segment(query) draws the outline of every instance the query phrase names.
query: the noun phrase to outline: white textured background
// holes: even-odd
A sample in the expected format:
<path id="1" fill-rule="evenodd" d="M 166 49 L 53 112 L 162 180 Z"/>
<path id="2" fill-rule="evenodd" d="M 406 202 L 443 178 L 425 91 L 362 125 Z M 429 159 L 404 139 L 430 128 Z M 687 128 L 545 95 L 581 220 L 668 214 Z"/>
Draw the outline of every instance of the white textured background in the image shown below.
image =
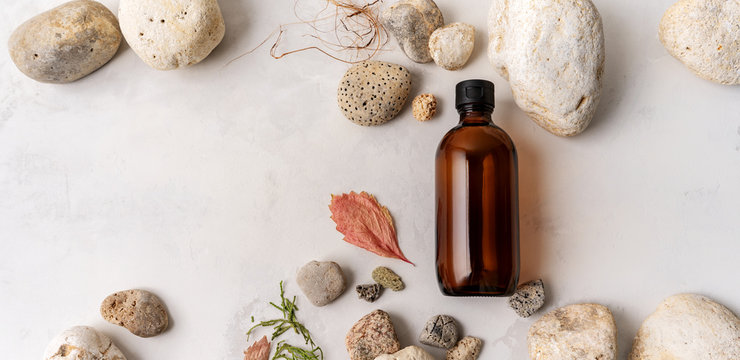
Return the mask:
<path id="1" fill-rule="evenodd" d="M 488 1 L 438 1 L 446 20 L 473 23 L 478 30 L 476 50 L 468 66 L 458 73 L 409 62 L 394 43 L 378 59 L 402 63 L 413 73 L 413 95 L 430 91 L 439 97 L 442 111 L 431 123 L 416 123 L 408 107 L 392 122 L 378 128 L 361 128 L 344 119 L 335 103 L 336 84 L 348 66 L 308 52 L 273 61 L 266 46 L 226 67 L 230 60 L 263 40 L 279 23 L 293 22 L 292 1 L 220 0 L 228 31 L 224 40 L 206 61 L 186 70 L 161 72 L 149 68 L 124 44 L 110 64 L 80 81 L 66 85 L 40 84 L 19 73 L 7 54 L 7 37 L 20 22 L 59 3 L 51 0 L 1 1 L 0 26 L 0 343 L 4 359 L 40 359 L 49 339 L 72 325 L 93 325 L 112 337 L 130 360 L 165 359 L 240 359 L 251 314 L 259 319 L 275 315 L 265 304 L 278 296 L 278 281 L 286 279 L 288 294 L 300 293 L 293 279 L 297 268 L 311 259 L 333 260 L 343 265 L 352 285 L 368 281 L 373 267 L 388 264 L 407 280 L 408 289 L 400 293 L 387 292 L 376 304 L 363 303 L 350 290 L 328 307 L 314 308 L 302 297 L 300 314 L 330 360 L 346 359 L 343 338 L 356 319 L 378 307 L 391 312 L 403 345 L 412 345 L 428 316 L 443 312 L 458 318 L 464 334 L 482 337 L 485 343 L 481 359 L 526 359 L 526 330 L 543 312 L 530 319 L 518 319 L 502 299 L 445 298 L 438 292 L 434 270 L 433 156 L 439 140 L 458 120 L 453 107 L 455 82 L 476 76 L 493 80 L 498 88 L 495 121 L 511 135 L 519 149 L 523 281 L 543 277 L 549 297 L 545 310 L 577 302 L 601 302 L 613 310 L 619 329 L 620 358 L 625 356 L 639 325 L 664 297 L 681 292 L 700 292 L 740 312 L 740 289 L 737 285 L 740 226 L 740 87 L 721 86 L 699 79 L 666 52 L 657 39 L 657 23 L 671 1 L 595 1 L 605 24 L 607 60 L 602 100 L 592 125 L 580 137 L 558 138 L 537 127 L 513 104 L 508 85 L 489 67 L 485 52 Z M 417 266 L 377 257 L 344 243 L 329 217 L 329 195 L 352 190 L 371 191 L 394 215 L 403 251 Z M 161 336 L 144 340 L 104 321 L 97 312 L 100 302 L 111 292 L 136 287 L 152 290 L 168 304 L 172 327 Z M 102 1 L 116 12 L 117 0 Z"/>

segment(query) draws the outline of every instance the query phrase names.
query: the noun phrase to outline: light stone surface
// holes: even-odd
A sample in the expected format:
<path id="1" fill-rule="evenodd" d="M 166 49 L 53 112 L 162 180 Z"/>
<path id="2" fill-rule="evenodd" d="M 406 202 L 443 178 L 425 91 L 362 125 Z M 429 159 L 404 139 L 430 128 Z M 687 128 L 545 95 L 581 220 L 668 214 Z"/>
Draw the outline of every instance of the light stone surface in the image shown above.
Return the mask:
<path id="1" fill-rule="evenodd" d="M 108 337 L 95 329 L 87 326 L 75 326 L 64 331 L 54 338 L 48 345 L 44 354 L 44 360 L 126 360 L 126 358 L 118 348 Z"/>
<path id="2" fill-rule="evenodd" d="M 493 0 L 489 15 L 489 58 L 498 74 L 509 81 L 517 105 L 539 125 L 553 134 L 561 136 L 574 136 L 584 131 L 595 114 L 601 95 L 605 55 L 604 36 L 600 14 L 590 0 L 548 0 L 533 2 L 529 1 Z"/>
<path id="3" fill-rule="evenodd" d="M 740 249 L 740 151 L 740 86 L 722 86 L 696 78 L 662 48 L 656 34 L 660 18 L 673 1 L 629 0 L 595 2 L 604 20 L 607 54 L 602 100 L 593 122 L 582 136 L 564 139 L 543 131 L 515 105 L 508 83 L 494 72 L 485 54 L 488 1 L 437 0 L 448 20 L 470 23 L 479 31 L 475 52 L 464 68 L 454 72 L 410 61 L 392 42 L 376 59 L 405 65 L 414 79 L 409 99 L 424 92 L 437 95 L 437 116 L 422 124 L 412 118 L 410 104 L 392 121 L 380 127 L 360 127 L 345 119 L 336 104 L 336 87 L 347 66 L 309 51 L 274 61 L 265 46 L 225 67 L 226 62 L 251 49 L 275 29 L 279 19 L 293 21 L 289 2 L 280 1 L 219 1 L 228 31 L 223 41 L 205 61 L 182 71 L 158 71 L 147 67 L 124 43 L 112 61 L 82 80 L 62 86 L 38 83 L 18 71 L 7 54 L 7 39 L 19 23 L 65 0 L 4 1 L 0 19 L 0 137 L 0 255 L 0 348 L 9 360 L 40 360 L 49 341 L 61 331 L 75 324 L 91 324 L 108 334 L 130 360 L 242 360 L 251 316 L 260 321 L 277 315 L 267 302 L 279 301 L 278 282 L 285 280 L 286 296 L 297 296 L 298 318 L 308 326 L 329 360 L 349 360 L 342 338 L 355 321 L 378 306 L 391 314 L 403 347 L 415 344 L 442 360 L 446 351 L 418 344 L 420 328 L 436 311 L 452 315 L 465 333 L 483 339 L 479 360 L 529 359 L 525 335 L 530 325 L 552 308 L 585 301 L 609 304 L 619 326 L 619 359 L 626 359 L 641 322 L 669 295 L 696 291 L 740 312 L 740 287 L 735 285 Z M 434 273 L 434 195 L 433 154 L 442 136 L 460 120 L 454 106 L 454 84 L 481 76 L 496 83 L 495 123 L 511 135 L 518 149 L 522 280 L 544 277 L 549 298 L 545 307 L 528 319 L 520 319 L 502 298 L 449 298 L 440 294 Z M 392 212 L 401 249 L 417 266 L 373 255 L 344 242 L 326 208 L 332 192 L 371 191 Z M 349 286 L 371 282 L 370 274 L 376 266 L 388 266 L 402 276 L 407 288 L 401 292 L 387 291 L 373 304 L 357 299 L 353 288 L 327 307 L 315 308 L 303 296 L 294 279 L 297 269 L 311 259 L 336 261 L 344 267 Z M 173 322 L 167 332 L 144 340 L 102 320 L 96 309 L 106 294 L 141 286 L 164 299 Z M 285 45 L 301 45 L 300 30 L 287 31 Z M 119 0 L 100 0 L 115 13 Z M 409 307 L 411 300 L 423 301 L 423 306 Z"/>
<path id="4" fill-rule="evenodd" d="M 458 327 L 456 321 L 450 315 L 436 315 L 429 319 L 426 323 L 419 337 L 419 341 L 423 344 L 440 348 L 450 349 L 457 343 L 459 334 L 458 333 Z"/>
<path id="5" fill-rule="evenodd" d="M 429 41 L 429 48 L 430 54 L 436 64 L 441 67 L 447 70 L 459 70 L 465 65 L 473 52 L 475 39 L 475 28 L 471 25 L 457 22 L 446 25 L 435 30 L 431 35 Z"/>
<path id="6" fill-rule="evenodd" d="M 727 308 L 704 296 L 693 294 L 679 294 L 666 299 L 658 306 L 657 310 L 646 319 L 641 326 L 635 339 L 629 359 L 634 360 L 660 360 L 664 359 L 681 360 L 727 360 L 740 359 L 740 319 Z"/>
<path id="7" fill-rule="evenodd" d="M 332 302 L 343 293 L 346 288 L 346 283 L 345 276 L 341 268 L 337 263 L 329 261 L 311 261 L 299 269 L 297 274 L 296 281 L 303 293 L 314 306 L 324 306 Z"/>
<path id="8" fill-rule="evenodd" d="M 423 349 L 417 346 L 409 346 L 395 353 L 391 354 L 384 354 L 379 356 L 374 359 L 376 360 L 434 360 L 434 357 L 427 352 Z"/>
<path id="9" fill-rule="evenodd" d="M 403 51 L 412 61 L 419 63 L 426 63 L 433 60 L 428 47 L 431 34 L 438 28 L 444 25 L 443 15 L 433 0 L 400 0 L 391 6 L 382 13 L 380 20 L 387 30 L 393 35 Z"/>
<path id="10" fill-rule="evenodd" d="M 12 60 L 23 73 L 37 81 L 51 83 L 68 83 L 79 79 L 93 72 L 108 62 L 116 53 L 122 38 L 115 15 L 100 2 L 85 0 L 77 0 L 65 3 L 33 17 L 22 24 L 12 33 L 8 42 L 8 47 Z"/>
<path id="11" fill-rule="evenodd" d="M 615 322 L 610 310 L 603 305 L 595 304 L 575 304 L 556 309 L 546 314 L 530 327 L 528 337 L 529 355 L 531 359 L 552 360 L 589 359 L 612 360 L 617 359 L 617 330 Z"/>
<path id="12" fill-rule="evenodd" d="M 538 279 L 519 285 L 514 294 L 508 299 L 509 306 L 521 317 L 526 318 L 532 315 L 544 305 L 545 301 L 545 288 L 542 280 Z"/>
<path id="13" fill-rule="evenodd" d="M 679 60 L 698 76 L 708 80 L 727 85 L 735 85 L 740 84 L 740 1 L 732 0 L 680 0 L 674 4 L 666 11 L 661 20 L 658 33 L 660 40 L 670 54 Z"/>
<path id="14" fill-rule="evenodd" d="M 217 0 L 120 0 L 118 14 L 122 33 L 132 50 L 148 65 L 159 70 L 169 70 L 181 68 L 196 64 L 206 58 L 221 41 L 225 33 L 225 24 Z"/>

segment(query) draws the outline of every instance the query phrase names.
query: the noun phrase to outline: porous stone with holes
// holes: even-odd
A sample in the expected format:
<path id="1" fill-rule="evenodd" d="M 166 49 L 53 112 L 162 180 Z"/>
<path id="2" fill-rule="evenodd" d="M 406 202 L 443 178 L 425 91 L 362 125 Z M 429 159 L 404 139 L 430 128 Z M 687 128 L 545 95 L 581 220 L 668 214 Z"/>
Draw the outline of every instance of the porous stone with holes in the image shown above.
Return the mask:
<path id="1" fill-rule="evenodd" d="M 113 324 L 121 326 L 127 329 L 135 335 L 142 337 L 148 337 L 155 336 L 165 331 L 168 327 L 169 319 L 163 302 L 155 295 L 149 291 L 137 289 L 132 289 L 114 293 L 105 298 L 100 307 L 101 316 L 107 321 Z"/>
<path id="2" fill-rule="evenodd" d="M 148 65 L 159 70 L 167 70 L 176 69 L 196 64 L 205 59 L 222 40 L 225 32 L 225 24 L 217 0 L 120 0 L 118 15 L 122 33 L 132 50 Z"/>
<path id="3" fill-rule="evenodd" d="M 337 97 L 338 105 L 347 119 L 358 125 L 366 126 L 381 125 L 392 119 L 400 112 L 407 101 L 411 85 L 411 75 L 405 67 L 387 62 L 375 61 L 364 61 L 351 67 L 345 74 L 339 84 Z"/>

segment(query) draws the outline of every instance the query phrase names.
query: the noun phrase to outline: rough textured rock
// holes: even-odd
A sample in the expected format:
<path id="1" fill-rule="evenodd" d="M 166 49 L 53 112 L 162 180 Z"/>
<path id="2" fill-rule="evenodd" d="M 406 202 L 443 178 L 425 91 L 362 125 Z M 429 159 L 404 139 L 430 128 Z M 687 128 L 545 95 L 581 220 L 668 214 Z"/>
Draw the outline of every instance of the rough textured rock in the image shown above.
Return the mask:
<path id="1" fill-rule="evenodd" d="M 541 279 L 539 279 L 519 285 L 516 291 L 508 300 L 510 306 L 520 317 L 527 318 L 533 314 L 544 305 L 545 299 L 545 292 L 544 285 Z"/>
<path id="2" fill-rule="evenodd" d="M 373 360 L 378 356 L 384 354 L 391 354 L 397 352 L 400 348 L 400 344 L 397 338 L 396 332 L 390 317 L 387 313 L 381 310 L 375 310 L 375 311 L 363 317 L 351 328 L 346 337 L 345 344 L 351 360 Z"/>
<path id="3" fill-rule="evenodd" d="M 411 85 L 411 76 L 407 69 L 402 66 L 390 63 L 377 61 L 365 61 L 351 67 L 341 79 L 338 90 L 338 104 L 347 119 L 358 125 L 368 126 L 384 124 L 395 117 L 401 111 L 407 100 Z"/>
<path id="4" fill-rule="evenodd" d="M 613 317 L 609 309 L 602 305 L 596 304 L 575 304 L 556 309 L 548 313 L 530 327 L 528 337 L 529 354 L 531 359 L 565 360 L 580 359 L 590 359 L 611 360 L 616 359 L 617 349 L 616 339 L 617 331 Z"/>
<path id="5" fill-rule="evenodd" d="M 740 2 L 723 0 L 680 0 L 666 11 L 660 23 L 659 30 L 659 39 L 671 55 L 682 62 L 692 71 L 702 78 L 722 84 L 731 85 L 740 84 L 740 20 Z"/>
<path id="6" fill-rule="evenodd" d="M 391 6 L 382 13 L 380 19 L 382 23 L 393 35 L 406 55 L 413 61 L 419 63 L 426 63 L 432 61 L 428 46 L 430 37 L 434 30 L 440 27 L 445 23 L 441 12 L 433 0 L 401 0 Z"/>
<path id="7" fill-rule="evenodd" d="M 433 94 L 421 94 L 416 96 L 412 102 L 412 112 L 414 117 L 419 121 L 426 121 L 431 120 L 436 113 L 437 107 L 437 100 Z"/>
<path id="8" fill-rule="evenodd" d="M 658 306 L 657 310 L 644 321 L 637 334 L 629 359 L 634 360 L 661 360 L 665 359 L 678 360 L 723 360 L 740 359 L 740 319 L 727 308 L 703 296 L 692 294 L 682 294 L 668 297 Z"/>
<path id="9" fill-rule="evenodd" d="M 19 70 L 34 80 L 51 83 L 68 83 L 79 79 L 93 72 L 105 64 L 115 55 L 121 40 L 118 22 L 113 13 L 100 3 L 87 0 L 78 0 L 68 2 L 34 17 L 21 24 L 12 34 L 7 45 L 11 58 Z"/>
<path id="10" fill-rule="evenodd" d="M 480 353 L 482 345 L 482 341 L 477 338 L 468 336 L 463 338 L 452 348 L 447 351 L 446 356 L 446 360 L 476 360 Z"/>
<path id="11" fill-rule="evenodd" d="M 382 286 L 376 283 L 372 284 L 356 285 L 356 292 L 358 293 L 358 297 L 371 303 L 378 299 L 382 293 Z"/>
<path id="12" fill-rule="evenodd" d="M 436 64 L 441 67 L 448 70 L 456 70 L 460 69 L 466 64 L 472 53 L 474 48 L 475 32 L 475 28 L 471 25 L 463 23 L 452 23 L 435 30 L 431 35 L 429 41 L 429 49 L 431 56 Z"/>
<path id="13" fill-rule="evenodd" d="M 494 0 L 489 15 L 489 58 L 498 73 L 509 81 L 516 104 L 538 124 L 555 135 L 570 136 L 581 133 L 589 124 L 595 112 L 600 99 L 605 52 L 601 17 L 590 0 L 556 0 L 526 1 Z"/>
<path id="14" fill-rule="evenodd" d="M 381 285 L 385 288 L 389 288 L 395 291 L 399 291 L 404 290 L 405 286 L 401 278 L 394 272 L 389 268 L 380 266 L 374 269 L 372 273 L 372 277 L 374 281 Z"/>
<path id="15" fill-rule="evenodd" d="M 387 354 L 381 355 L 375 358 L 375 360 L 435 360 L 431 355 L 421 348 L 416 346 L 409 346 L 395 353 L 391 354 Z"/>
<path id="16" fill-rule="evenodd" d="M 77 326 L 66 330 L 53 339 L 46 348 L 44 355 L 44 360 L 126 360 L 126 358 L 110 338 L 91 327 L 83 326 Z"/>
<path id="17" fill-rule="evenodd" d="M 314 306 L 323 306 L 329 304 L 342 294 L 346 287 L 345 277 L 341 268 L 337 263 L 328 261 L 324 262 L 311 261 L 299 269 L 297 276 L 297 283 L 305 295 Z"/>
<path id="18" fill-rule="evenodd" d="M 107 321 L 113 324 L 121 326 L 127 329 L 135 335 L 142 337 L 148 337 L 155 336 L 163 332 L 167 329 L 169 321 L 165 306 L 157 296 L 145 290 L 133 289 L 114 293 L 105 298 L 101 305 L 100 310 L 102 317 Z"/>
<path id="19" fill-rule="evenodd" d="M 458 330 L 456 321 L 451 317 L 447 315 L 436 315 L 429 319 L 426 324 L 419 337 L 419 341 L 423 344 L 443 348 L 450 349 L 457 343 L 458 337 Z"/>
<path id="20" fill-rule="evenodd" d="M 171 70 L 195 64 L 206 58 L 221 41 L 225 32 L 225 24 L 217 0 L 121 0 L 118 12 L 122 33 L 132 50 L 148 65 L 159 70 Z"/>

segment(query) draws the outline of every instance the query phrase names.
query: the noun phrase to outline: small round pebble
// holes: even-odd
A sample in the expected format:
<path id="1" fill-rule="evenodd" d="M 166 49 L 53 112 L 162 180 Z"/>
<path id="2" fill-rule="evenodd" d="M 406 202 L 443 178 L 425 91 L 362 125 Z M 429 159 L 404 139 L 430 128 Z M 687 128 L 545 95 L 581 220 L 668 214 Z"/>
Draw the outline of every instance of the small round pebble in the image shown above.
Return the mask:
<path id="1" fill-rule="evenodd" d="M 389 268 L 380 266 L 373 270 L 372 275 L 373 280 L 385 288 L 389 288 L 394 291 L 399 291 L 404 290 L 405 286 L 401 278 L 394 272 Z"/>
<path id="2" fill-rule="evenodd" d="M 471 25 L 463 23 L 452 23 L 435 30 L 432 34 L 429 40 L 429 51 L 435 63 L 439 66 L 447 70 L 459 70 L 466 64 L 472 53 L 474 48 L 475 28 Z"/>
<path id="3" fill-rule="evenodd" d="M 437 107 L 437 101 L 434 95 L 426 93 L 416 96 L 412 102 L 413 116 L 419 121 L 426 121 L 431 120 L 436 113 Z"/>
<path id="4" fill-rule="evenodd" d="M 364 61 L 351 67 L 345 74 L 341 80 L 338 89 L 337 101 L 339 106 L 346 118 L 358 125 L 367 126 L 381 125 L 391 120 L 400 112 L 407 101 L 411 85 L 411 77 L 409 72 L 405 67 L 395 64 L 378 61 Z"/>
<path id="5" fill-rule="evenodd" d="M 459 341 L 455 346 L 447 351 L 446 356 L 446 360 L 476 360 L 480 353 L 482 345 L 482 340 L 474 337 L 466 336 Z"/>
<path id="6" fill-rule="evenodd" d="M 436 315 L 429 319 L 419 337 L 419 341 L 423 344 L 448 349 L 452 348 L 456 343 L 458 339 L 458 329 L 456 321 L 451 316 L 445 315 Z"/>
<path id="7" fill-rule="evenodd" d="M 64 331 L 55 337 L 48 345 L 44 354 L 44 360 L 126 360 L 125 356 L 109 337 L 91 327 L 85 326 L 75 326 Z"/>
<path id="8" fill-rule="evenodd" d="M 132 289 L 114 293 L 105 298 L 101 305 L 100 310 L 102 317 L 107 321 L 113 324 L 121 326 L 127 329 L 135 335 L 142 337 L 150 337 L 155 336 L 165 331 L 168 326 L 168 315 L 164 306 L 160 299 L 152 293 L 145 290 L 136 289 Z"/>
<path id="9" fill-rule="evenodd" d="M 305 295 L 314 306 L 324 306 L 332 302 L 343 293 L 346 287 L 345 277 L 341 268 L 337 263 L 329 261 L 320 262 L 316 261 L 311 261 L 299 269 L 297 276 L 297 283 Z"/>
<path id="10" fill-rule="evenodd" d="M 101 3 L 89 0 L 76 0 L 68 2 L 38 15 L 21 24 L 12 34 L 8 42 L 8 48 L 11 58 L 20 71 L 29 77 L 40 82 L 51 83 L 68 83 L 79 79 L 93 72 L 108 62 L 116 53 L 122 38 L 118 22 L 114 14 Z"/>
<path id="11" fill-rule="evenodd" d="M 380 297 L 382 290 L 382 286 L 376 283 L 372 284 L 357 285 L 356 290 L 359 298 L 367 301 L 372 303 Z"/>
<path id="12" fill-rule="evenodd" d="M 533 314 L 544 305 L 545 299 L 545 291 L 542 279 L 538 279 L 520 285 L 512 296 L 508 300 L 509 305 L 520 317 L 527 318 Z"/>

